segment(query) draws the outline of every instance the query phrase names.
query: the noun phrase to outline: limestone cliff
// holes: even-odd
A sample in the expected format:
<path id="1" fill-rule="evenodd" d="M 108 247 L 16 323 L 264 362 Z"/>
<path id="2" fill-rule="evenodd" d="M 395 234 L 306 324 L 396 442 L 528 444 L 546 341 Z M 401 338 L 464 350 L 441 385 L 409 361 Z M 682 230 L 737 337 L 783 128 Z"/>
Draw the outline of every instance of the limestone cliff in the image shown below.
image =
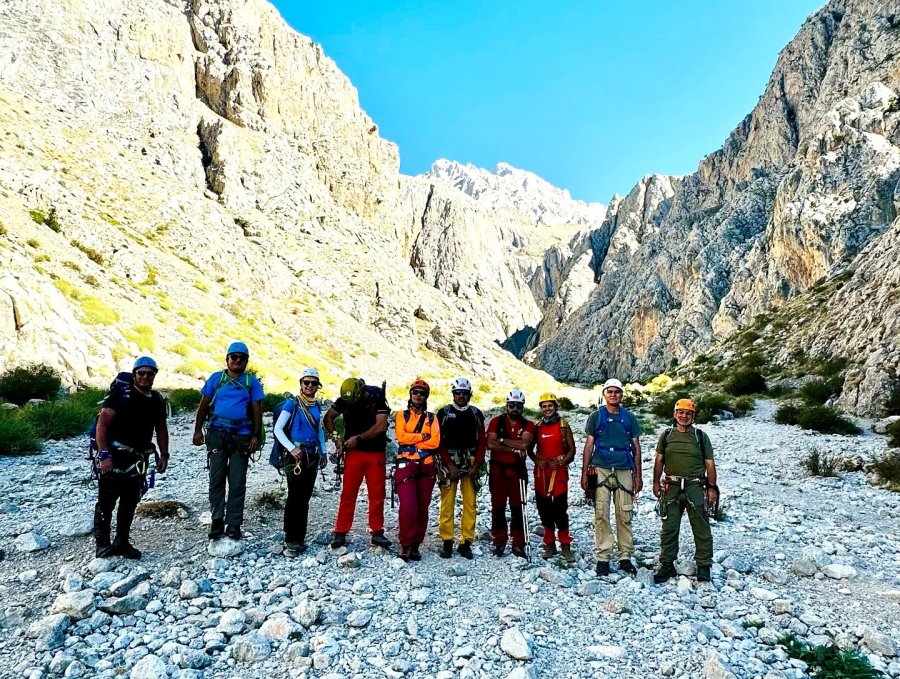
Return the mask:
<path id="1" fill-rule="evenodd" d="M 850 283 L 819 309 L 808 327 L 791 340 L 822 356 L 842 356 L 854 363 L 843 399 L 859 413 L 876 412 L 879 389 L 898 366 L 895 287 L 883 275 L 896 256 L 898 183 L 900 174 L 900 5 L 897 1 L 833 0 L 808 19 L 794 40 L 783 51 L 759 103 L 718 150 L 703 160 L 695 173 L 681 178 L 647 176 L 623 199 L 612 204 L 604 224 L 589 235 L 595 286 L 586 302 L 553 332 L 553 323 L 543 319 L 541 342 L 530 359 L 562 379 L 597 380 L 609 375 L 638 378 L 667 369 L 673 360 L 683 361 L 729 335 L 769 307 L 810 288 L 815 282 L 845 271 L 854 272 Z"/>
<path id="2" fill-rule="evenodd" d="M 155 0 L 132 4 L 117 0 L 11 0 L 0 5 L 0 336 L 0 355 L 6 365 L 35 360 L 58 366 L 71 380 L 100 382 L 140 351 L 158 356 L 168 382 L 188 384 L 218 366 L 227 340 L 241 337 L 252 345 L 254 362 L 274 387 L 288 384 L 299 365 L 318 365 L 330 385 L 349 372 L 390 379 L 395 387 L 417 374 L 447 378 L 463 370 L 494 380 L 513 371 L 526 381 L 549 381 L 517 363 L 494 344 L 540 314 L 502 241 L 513 235 L 503 223 L 488 233 L 464 216 L 472 200 L 451 189 L 421 187 L 417 194 L 398 172 L 398 152 L 360 108 L 354 88 L 317 44 L 290 29 L 270 4 L 259 0 Z M 523 298 L 498 315 L 493 308 L 501 288 L 521 291 Z M 444 214 L 450 214 L 453 238 L 435 240 Z M 441 266 L 443 251 L 464 258 L 454 272 Z M 484 267 L 490 260 L 511 262 L 498 276 Z M 472 243 L 479 243 L 479 261 L 472 261 Z"/>

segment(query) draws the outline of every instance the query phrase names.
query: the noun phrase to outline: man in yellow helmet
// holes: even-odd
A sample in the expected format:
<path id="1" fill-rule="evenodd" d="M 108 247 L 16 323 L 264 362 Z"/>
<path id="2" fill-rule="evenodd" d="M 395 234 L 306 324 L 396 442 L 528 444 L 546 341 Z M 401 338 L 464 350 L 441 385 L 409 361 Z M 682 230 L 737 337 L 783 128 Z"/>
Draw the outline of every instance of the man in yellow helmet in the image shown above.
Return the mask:
<path id="1" fill-rule="evenodd" d="M 718 501 L 717 475 L 711 443 L 707 434 L 694 426 L 696 404 L 688 399 L 681 399 L 675 402 L 674 411 L 675 426 L 667 428 L 660 436 L 657 443 L 653 477 L 653 494 L 658 498 L 662 524 L 660 536 L 660 566 L 653 579 L 658 585 L 676 575 L 674 564 L 678 551 L 680 526 L 683 512 L 687 511 L 695 543 L 695 560 L 697 567 L 697 581 L 710 582 L 710 570 L 713 554 L 713 542 L 706 508 Z"/>

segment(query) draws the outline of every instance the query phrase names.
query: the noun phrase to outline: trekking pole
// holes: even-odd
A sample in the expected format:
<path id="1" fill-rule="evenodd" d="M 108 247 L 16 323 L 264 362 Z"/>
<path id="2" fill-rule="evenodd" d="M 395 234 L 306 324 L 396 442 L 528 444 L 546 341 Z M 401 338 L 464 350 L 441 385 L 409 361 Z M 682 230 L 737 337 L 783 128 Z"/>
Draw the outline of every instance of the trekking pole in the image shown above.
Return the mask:
<path id="1" fill-rule="evenodd" d="M 531 559 L 530 533 L 528 524 L 526 508 L 526 492 L 527 488 L 525 479 L 520 478 L 519 481 L 521 504 L 521 508 L 523 524 L 523 530 L 525 538 L 525 548 L 527 561 L 530 563 Z"/>

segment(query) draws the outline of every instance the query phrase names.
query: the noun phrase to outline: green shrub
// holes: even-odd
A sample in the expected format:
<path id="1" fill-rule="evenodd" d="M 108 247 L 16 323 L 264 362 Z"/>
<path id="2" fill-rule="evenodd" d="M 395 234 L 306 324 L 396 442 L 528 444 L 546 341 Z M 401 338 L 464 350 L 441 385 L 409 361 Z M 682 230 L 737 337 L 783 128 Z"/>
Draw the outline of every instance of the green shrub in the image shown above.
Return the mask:
<path id="1" fill-rule="evenodd" d="M 40 241 L 34 238 L 31 238 L 26 241 L 26 244 L 35 249 L 41 248 L 40 247 Z"/>
<path id="2" fill-rule="evenodd" d="M 837 377 L 844 371 L 848 363 L 847 359 L 843 358 L 832 358 L 821 361 L 815 368 L 814 371 L 821 376 L 826 378 Z"/>
<path id="3" fill-rule="evenodd" d="M 757 351 L 754 351 L 743 356 L 738 359 L 735 364 L 737 368 L 762 368 L 768 364 L 768 359 L 765 354 Z"/>
<path id="4" fill-rule="evenodd" d="M 46 218 L 46 214 L 42 210 L 38 209 L 28 211 L 33 222 L 39 225 L 43 225 Z"/>
<path id="5" fill-rule="evenodd" d="M 568 397 L 562 396 L 558 398 L 559 410 L 571 411 L 575 409 L 574 403 Z"/>
<path id="6" fill-rule="evenodd" d="M 734 400 L 732 413 L 736 416 L 734 417 L 744 417 L 753 412 L 755 405 L 755 399 L 749 396 L 741 396 Z"/>
<path id="7" fill-rule="evenodd" d="M 841 461 L 838 456 L 830 452 L 814 448 L 802 462 L 802 465 L 810 476 L 833 477 L 837 476 L 836 471 Z"/>
<path id="8" fill-rule="evenodd" d="M 73 437 L 85 433 L 98 411 L 98 402 L 103 394 L 94 393 L 92 398 L 79 395 L 41 404 L 23 409 L 22 416 L 30 422 L 33 430 L 38 437 L 45 440 L 52 439 L 56 440 Z"/>
<path id="9" fill-rule="evenodd" d="M 0 414 L 0 455 L 16 455 L 36 452 L 41 449 L 41 444 L 29 421 L 21 416 L 21 412 L 14 410 L 2 410 Z"/>
<path id="10" fill-rule="evenodd" d="M 703 424 L 709 422 L 722 411 L 728 411 L 737 416 L 735 405 L 732 400 L 723 394 L 715 393 L 702 394 L 696 401 L 697 407 L 697 411 L 695 415 L 695 422 L 699 424 Z"/>
<path id="11" fill-rule="evenodd" d="M 800 409 L 797 424 L 804 429 L 817 431 L 821 433 L 849 435 L 857 435 L 861 433 L 859 427 L 835 408 L 828 406 L 807 406 Z"/>
<path id="12" fill-rule="evenodd" d="M 890 391 L 888 397 L 884 403 L 884 407 L 885 415 L 900 415 L 900 381 L 895 382 Z"/>
<path id="13" fill-rule="evenodd" d="M 284 497 L 284 491 L 281 487 L 263 491 L 254 497 L 253 501 L 253 505 L 258 509 L 264 510 L 269 509 L 277 509 L 282 507 L 282 501 Z"/>
<path id="14" fill-rule="evenodd" d="M 262 402 L 262 408 L 263 412 L 271 413 L 277 405 L 290 396 L 287 392 L 283 393 L 267 393 Z"/>
<path id="15" fill-rule="evenodd" d="M 773 418 L 776 423 L 788 425 L 797 425 L 799 422 L 799 417 L 801 408 L 797 405 L 792 403 L 781 405 L 776 411 L 773 416 Z"/>
<path id="16" fill-rule="evenodd" d="M 46 218 L 43 223 L 47 226 L 52 230 L 57 233 L 61 232 L 61 225 L 58 219 L 58 215 L 57 211 L 55 207 L 51 207 L 51 208 Z"/>
<path id="17" fill-rule="evenodd" d="M 888 451 L 879 457 L 873 462 L 872 467 L 877 476 L 878 482 L 894 487 L 900 486 L 900 450 L 893 449 Z"/>
<path id="18" fill-rule="evenodd" d="M 196 389 L 175 389 L 168 392 L 167 397 L 173 411 L 177 413 L 190 412 L 195 412 L 200 403 L 201 397 L 200 391 Z"/>
<path id="19" fill-rule="evenodd" d="M 834 389 L 834 383 L 830 380 L 820 380 L 816 379 L 801 386 L 799 390 L 800 397 L 809 405 L 819 405 L 823 404 L 836 393 Z"/>
<path id="20" fill-rule="evenodd" d="M 886 426 L 886 434 L 888 437 L 888 446 L 894 448 L 900 448 L 900 421 L 896 421 Z"/>
<path id="21" fill-rule="evenodd" d="M 102 254 L 77 240 L 72 239 L 70 244 L 84 253 L 87 257 L 98 265 L 103 266 L 105 262 L 105 260 Z"/>
<path id="22" fill-rule="evenodd" d="M 842 651 L 832 643 L 826 645 L 812 646 L 798 638 L 795 634 L 791 633 L 781 638 L 778 643 L 784 647 L 789 657 L 803 661 L 808 665 L 814 679 L 875 679 L 886 676 L 881 672 L 874 669 L 867 658 L 857 651 Z"/>
<path id="23" fill-rule="evenodd" d="M 48 400 L 56 398 L 61 385 L 61 377 L 55 369 L 46 365 L 34 363 L 6 370 L 0 377 L 0 398 L 9 402 L 21 405 L 34 398 Z"/>
<path id="24" fill-rule="evenodd" d="M 745 368 L 736 371 L 726 383 L 723 388 L 726 392 L 735 396 L 740 396 L 752 394 L 762 393 L 766 391 L 766 384 L 765 379 L 761 373 L 757 370 L 749 368 Z"/>
<path id="25" fill-rule="evenodd" d="M 757 340 L 762 336 L 759 333 L 753 330 L 749 330 L 742 333 L 739 337 L 739 344 L 742 346 L 750 346 Z"/>
<path id="26" fill-rule="evenodd" d="M 783 383 L 772 385 L 767 385 L 767 389 L 766 393 L 770 398 L 779 399 L 785 398 L 793 396 L 795 392 Z"/>

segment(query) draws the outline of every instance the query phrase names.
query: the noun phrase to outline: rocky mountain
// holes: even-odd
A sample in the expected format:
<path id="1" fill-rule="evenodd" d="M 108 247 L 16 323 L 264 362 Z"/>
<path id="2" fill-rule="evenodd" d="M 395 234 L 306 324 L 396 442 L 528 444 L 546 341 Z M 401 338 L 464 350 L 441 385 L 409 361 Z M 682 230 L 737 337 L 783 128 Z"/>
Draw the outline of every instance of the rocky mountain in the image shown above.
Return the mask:
<path id="1" fill-rule="evenodd" d="M 504 183 L 470 197 L 440 179 L 401 177 L 397 146 L 382 139 L 374 122 L 360 109 L 356 90 L 318 46 L 289 28 L 271 5 L 261 0 L 154 0 L 136 5 L 112 0 L 71 1 L 13 0 L 0 6 L 0 352 L 6 365 L 35 360 L 58 366 L 70 380 L 100 382 L 140 351 L 159 357 L 166 382 L 186 384 L 214 369 L 229 338 L 248 340 L 257 369 L 278 387 L 302 364 L 319 366 L 330 384 L 349 372 L 389 378 L 396 388 L 417 374 L 444 379 L 464 370 L 486 379 L 549 383 L 549 377 L 527 369 L 495 344 L 541 318 L 541 308 L 528 283 L 548 244 L 560 240 L 550 227 L 536 235 L 536 224 L 597 212 L 527 174 L 505 167 L 503 177 L 518 177 L 510 212 L 500 216 L 486 198 L 501 200 Z M 526 183 L 540 189 L 529 204 Z"/>
<path id="2" fill-rule="evenodd" d="M 833 0 L 811 16 L 780 56 L 760 101 L 718 150 L 702 160 L 696 172 L 685 177 L 646 176 L 623 198 L 613 200 L 603 225 L 589 233 L 587 250 L 573 250 L 571 258 L 583 258 L 589 251 L 595 284 L 586 303 L 573 310 L 560 293 L 549 305 L 529 360 L 562 379 L 591 381 L 612 375 L 638 379 L 668 369 L 673 362 L 684 362 L 750 323 L 757 316 L 835 276 L 848 279 L 830 298 L 819 301 L 787 343 L 767 348 L 775 361 L 786 362 L 798 348 L 820 357 L 842 357 L 851 362 L 841 403 L 859 413 L 875 413 L 900 363 L 900 296 L 897 277 L 900 183 L 900 3 L 865 0 Z"/>

